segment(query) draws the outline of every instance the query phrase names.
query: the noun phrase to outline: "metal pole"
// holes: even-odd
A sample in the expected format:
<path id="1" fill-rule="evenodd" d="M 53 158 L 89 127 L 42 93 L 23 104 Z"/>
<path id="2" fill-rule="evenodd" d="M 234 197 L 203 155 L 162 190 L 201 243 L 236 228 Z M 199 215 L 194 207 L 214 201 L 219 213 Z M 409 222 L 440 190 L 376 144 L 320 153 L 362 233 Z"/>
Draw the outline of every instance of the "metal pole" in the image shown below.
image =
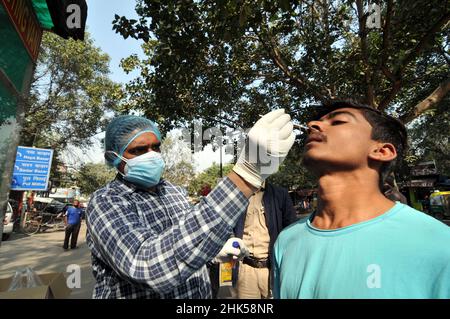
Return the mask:
<path id="1" fill-rule="evenodd" d="M 223 171 L 222 156 L 222 137 L 220 137 L 220 144 L 219 148 L 220 154 L 220 178 L 223 178 Z"/>

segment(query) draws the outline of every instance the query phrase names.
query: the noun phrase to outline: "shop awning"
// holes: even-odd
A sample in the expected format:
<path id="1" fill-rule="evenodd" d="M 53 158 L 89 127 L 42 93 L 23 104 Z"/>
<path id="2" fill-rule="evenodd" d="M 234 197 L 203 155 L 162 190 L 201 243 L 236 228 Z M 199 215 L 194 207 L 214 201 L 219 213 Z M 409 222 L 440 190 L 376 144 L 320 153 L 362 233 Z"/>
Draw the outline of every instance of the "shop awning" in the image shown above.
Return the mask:
<path id="1" fill-rule="evenodd" d="M 49 10 L 47 5 L 47 1 L 45 0 L 33 0 L 32 2 L 33 8 L 35 12 L 39 22 L 42 28 L 46 30 L 51 30 L 54 26 Z"/>

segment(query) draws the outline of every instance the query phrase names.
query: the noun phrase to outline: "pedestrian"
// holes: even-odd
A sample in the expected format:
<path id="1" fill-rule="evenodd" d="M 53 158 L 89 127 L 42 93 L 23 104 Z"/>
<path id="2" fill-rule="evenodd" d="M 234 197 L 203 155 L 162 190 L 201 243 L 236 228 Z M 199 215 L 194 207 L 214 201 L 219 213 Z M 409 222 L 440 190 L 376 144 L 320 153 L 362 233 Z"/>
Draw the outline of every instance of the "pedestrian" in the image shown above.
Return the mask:
<path id="1" fill-rule="evenodd" d="M 246 214 L 241 216 L 234 230 L 235 237 L 242 238 L 250 254 L 244 257 L 233 270 L 233 281 L 238 299 L 268 299 L 272 297 L 272 269 L 270 261 L 272 258 L 273 246 L 281 230 L 296 221 L 296 212 L 293 206 L 292 201 L 287 190 L 269 183 L 266 181 L 262 188 L 255 193 L 250 199 Z"/>
<path id="2" fill-rule="evenodd" d="M 66 251 L 69 247 L 69 239 L 70 241 L 70 249 L 77 249 L 77 241 L 81 225 L 82 211 L 80 204 L 78 200 L 74 200 L 73 205 L 67 209 L 64 215 L 65 226 L 65 237 L 63 247 Z"/>
<path id="3" fill-rule="evenodd" d="M 87 242 L 91 250 L 93 273 L 96 281 L 93 298 L 211 298 L 211 287 L 206 265 L 221 251 L 235 252 L 231 254 L 239 257 L 243 253 L 240 249 L 230 246 L 230 236 L 237 220 L 245 211 L 250 196 L 258 189 L 269 175 L 276 171 L 294 142 L 293 126 L 289 116 L 281 109 L 267 114 L 257 121 L 248 134 L 246 145 L 232 171 L 205 197 L 195 207 L 190 204 L 185 190 L 161 178 L 165 165 L 160 153 L 161 135 L 157 125 L 146 118 L 131 115 L 116 117 L 107 127 L 105 137 L 105 158 L 108 164 L 117 170 L 116 179 L 97 191 L 92 195 L 86 211 Z M 260 158 L 261 154 L 273 164 L 270 171 L 262 166 Z"/>
<path id="4" fill-rule="evenodd" d="M 381 112 L 372 107 L 349 100 L 325 102 L 316 117 L 308 123 L 309 131 L 305 146 L 303 162 L 307 169 L 318 177 L 318 209 L 312 215 L 293 224 L 280 234 L 274 247 L 275 279 L 274 295 L 278 298 L 318 298 L 322 299 L 329 298 L 450 298 L 450 246 L 442 243 L 450 243 L 450 228 L 433 218 L 399 202 L 394 202 L 385 197 L 382 191 L 385 177 L 389 175 L 401 159 L 407 145 L 407 134 L 404 125 L 396 119 Z"/>

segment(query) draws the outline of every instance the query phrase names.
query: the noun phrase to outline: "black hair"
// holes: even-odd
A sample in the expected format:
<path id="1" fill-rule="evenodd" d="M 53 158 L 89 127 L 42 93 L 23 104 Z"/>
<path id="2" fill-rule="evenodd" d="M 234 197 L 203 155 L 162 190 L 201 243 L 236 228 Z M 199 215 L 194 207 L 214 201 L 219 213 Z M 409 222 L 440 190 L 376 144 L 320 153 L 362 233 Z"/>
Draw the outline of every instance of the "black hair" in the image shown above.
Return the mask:
<path id="1" fill-rule="evenodd" d="M 407 132 L 403 123 L 397 119 L 380 111 L 373 107 L 368 105 L 362 104 L 352 99 L 334 99 L 324 101 L 321 105 L 317 106 L 314 113 L 310 114 L 312 115 L 311 120 L 316 120 L 336 109 L 345 108 L 350 108 L 359 109 L 366 120 L 368 121 L 372 128 L 371 138 L 376 141 L 394 144 L 397 153 L 397 157 L 393 160 L 382 164 L 379 172 L 380 176 L 379 184 L 381 190 L 386 179 L 390 174 L 402 160 L 407 148 Z"/>

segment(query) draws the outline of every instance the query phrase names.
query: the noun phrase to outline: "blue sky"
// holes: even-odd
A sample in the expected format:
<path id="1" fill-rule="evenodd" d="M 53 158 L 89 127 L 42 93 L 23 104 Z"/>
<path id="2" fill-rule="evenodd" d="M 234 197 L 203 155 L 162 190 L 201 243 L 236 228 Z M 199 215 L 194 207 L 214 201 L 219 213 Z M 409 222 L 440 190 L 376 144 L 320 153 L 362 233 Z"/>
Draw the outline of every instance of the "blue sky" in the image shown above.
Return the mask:
<path id="1" fill-rule="evenodd" d="M 132 79 L 137 73 L 127 75 L 119 66 L 121 59 L 127 57 L 132 54 L 137 54 L 143 57 L 143 54 L 140 46 L 142 41 L 130 38 L 125 39 L 119 34 L 112 30 L 112 24 L 115 14 L 129 18 L 136 18 L 135 5 L 135 0 L 87 0 L 88 7 L 87 30 L 92 35 L 96 45 L 109 55 L 111 59 L 110 63 L 111 79 L 117 82 L 125 83 Z"/>

